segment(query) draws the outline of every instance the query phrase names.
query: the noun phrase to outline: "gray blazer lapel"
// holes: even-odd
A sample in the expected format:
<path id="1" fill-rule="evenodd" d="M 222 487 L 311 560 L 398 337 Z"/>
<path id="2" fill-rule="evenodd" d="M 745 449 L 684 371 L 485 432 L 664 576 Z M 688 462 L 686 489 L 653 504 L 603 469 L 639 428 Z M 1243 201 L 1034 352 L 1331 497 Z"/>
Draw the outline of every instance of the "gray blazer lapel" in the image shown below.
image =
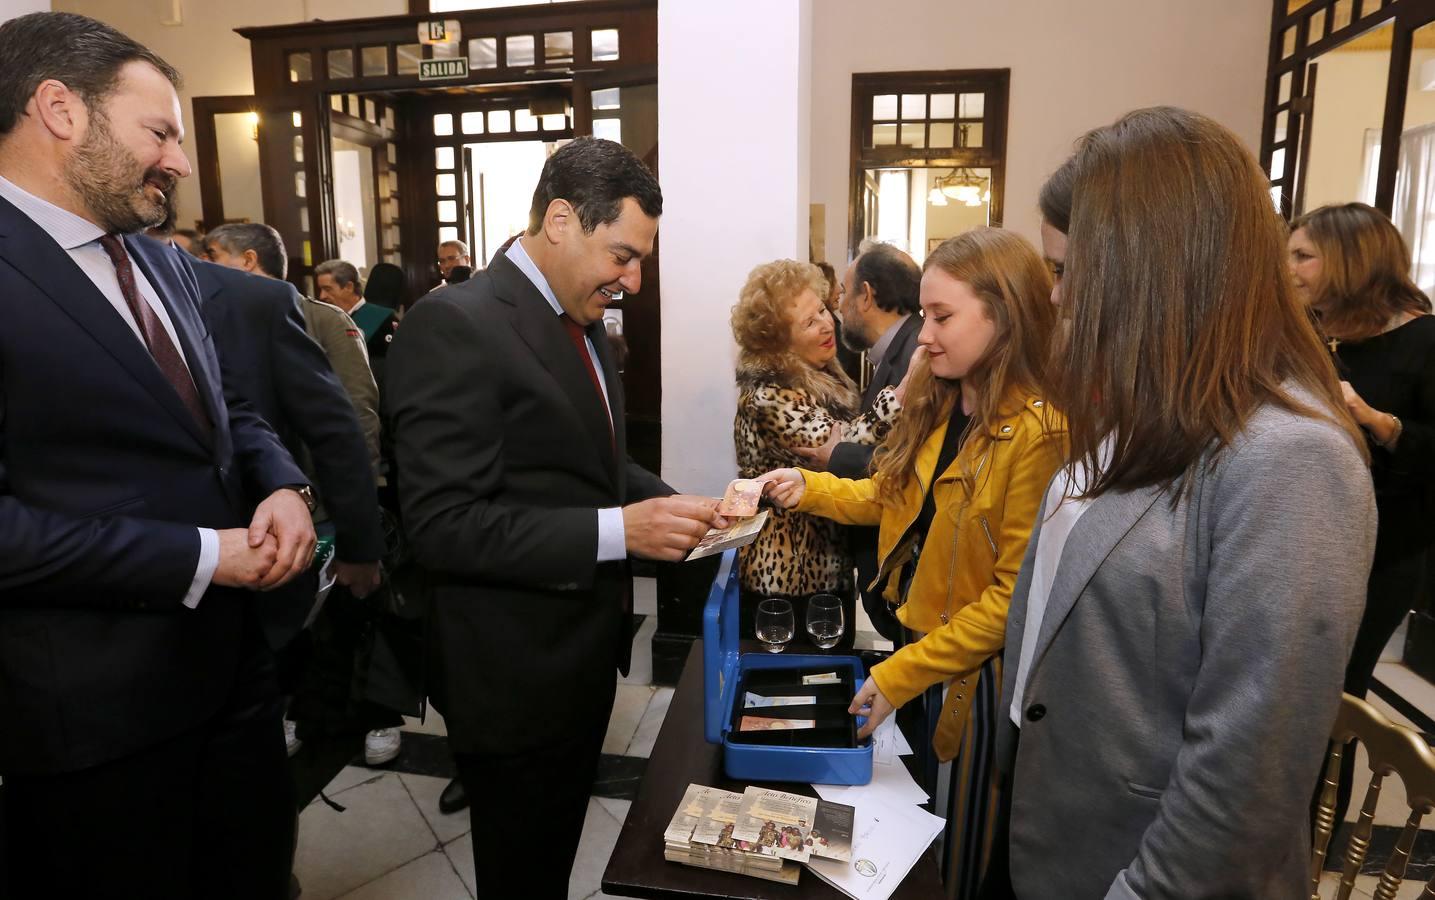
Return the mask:
<path id="1" fill-rule="evenodd" d="M 1063 551 L 1044 611 L 1032 659 L 1032 671 L 1036 670 L 1059 629 L 1100 566 L 1116 546 L 1158 499 L 1166 495 L 1162 488 L 1150 487 L 1127 492 L 1109 493 L 1099 496 L 1081 516 L 1073 527 Z"/>
<path id="2" fill-rule="evenodd" d="M 999 721 L 1005 723 L 1007 719 L 1003 712 L 1009 707 L 1014 693 L 1016 677 L 1021 655 L 1035 553 L 1040 539 L 1041 525 L 1045 518 L 1046 503 L 1043 499 L 1028 543 L 1023 562 L 1014 585 L 1009 608 L 1003 654 L 1002 687 L 998 709 Z M 1004 746 L 1004 729 L 998 732 L 998 756 L 999 764 L 1009 756 L 1010 747 Z"/>

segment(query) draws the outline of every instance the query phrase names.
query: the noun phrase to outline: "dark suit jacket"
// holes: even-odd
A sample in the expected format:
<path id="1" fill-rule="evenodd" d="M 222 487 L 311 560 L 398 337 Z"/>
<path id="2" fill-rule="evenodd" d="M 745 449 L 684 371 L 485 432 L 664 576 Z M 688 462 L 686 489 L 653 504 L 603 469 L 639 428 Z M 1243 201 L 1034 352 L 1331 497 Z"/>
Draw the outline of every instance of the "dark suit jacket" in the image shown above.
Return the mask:
<path id="1" fill-rule="evenodd" d="M 201 552 L 196 525 L 220 529 L 247 526 L 256 497 L 307 480 L 258 414 L 244 403 L 226 407 L 215 351 L 201 318 L 194 274 L 184 259 L 146 238 L 126 238 L 130 256 L 162 298 L 214 429 L 205 436 L 134 333 L 59 245 L 10 204 L 0 199 L 0 401 L 0 723 L 0 774 L 72 771 L 126 755 L 196 726 L 217 711 L 234 686 L 249 594 L 211 586 L 195 610 L 182 607 Z"/>
<path id="2" fill-rule="evenodd" d="M 377 489 L 364 437 L 352 404 L 320 348 L 306 333 L 296 290 L 291 284 L 200 261 L 192 262 L 201 294 L 201 311 L 215 343 L 225 384 L 254 405 L 296 459 L 308 460 L 320 495 L 335 527 L 335 547 L 338 558 L 354 562 L 372 562 L 383 556 L 384 540 L 378 512 Z M 311 580 L 299 579 L 282 589 L 257 596 L 261 619 L 272 646 L 281 647 L 299 633 L 314 599 Z"/>
<path id="3" fill-rule="evenodd" d="M 899 384 L 907 372 L 910 360 L 917 346 L 917 336 L 922 326 L 922 318 L 914 313 L 903 322 L 883 356 L 874 366 L 873 376 L 863 394 L 862 403 L 864 413 L 871 409 L 882 389 Z M 875 446 L 843 442 L 834 447 L 829 464 L 828 470 L 839 477 L 855 479 L 866 478 Z"/>
<path id="4" fill-rule="evenodd" d="M 427 295 L 406 317 L 390 350 L 388 388 L 404 523 L 419 562 L 432 578 L 431 638 L 441 672 L 431 693 L 446 719 L 451 743 L 460 752 L 522 750 L 574 732 L 611 695 L 615 666 L 626 667 L 632 637 L 630 620 L 623 613 L 627 561 L 597 564 L 597 511 L 672 492 L 661 480 L 627 460 L 622 388 L 604 329 L 596 322 L 587 332 L 599 355 L 617 429 L 613 432 L 582 360 L 547 301 L 513 263 L 502 255 L 471 280 Z"/>

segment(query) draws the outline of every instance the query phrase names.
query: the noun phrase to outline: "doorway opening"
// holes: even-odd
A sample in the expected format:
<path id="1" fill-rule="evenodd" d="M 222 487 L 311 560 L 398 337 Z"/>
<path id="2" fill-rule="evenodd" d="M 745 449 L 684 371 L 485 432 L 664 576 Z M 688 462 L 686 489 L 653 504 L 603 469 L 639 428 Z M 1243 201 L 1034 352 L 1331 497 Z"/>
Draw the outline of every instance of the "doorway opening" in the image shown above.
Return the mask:
<path id="1" fill-rule="evenodd" d="M 475 266 L 486 267 L 507 238 L 526 230 L 528 225 L 532 191 L 530 186 L 537 182 L 545 161 L 559 143 L 532 140 L 484 144 L 468 144 L 463 147 L 466 176 L 467 232 L 471 240 L 469 247 Z M 447 231 L 457 239 L 458 228 L 449 227 Z M 445 228 L 440 228 L 440 238 L 444 239 Z"/>
<path id="2" fill-rule="evenodd" d="M 931 250 L 946 239 L 974 227 L 1002 224 L 1009 70 L 958 70 L 954 71 L 857 74 L 853 75 L 852 190 L 848 259 L 855 258 L 863 241 L 874 240 L 902 248 L 920 265 Z"/>
<path id="3" fill-rule="evenodd" d="M 506 239 L 526 228 L 531 197 L 543 160 L 564 142 L 587 134 L 619 141 L 657 172 L 657 0 L 603 0 L 595 2 L 456 11 L 239 29 L 250 42 L 256 79 L 253 97 L 199 98 L 195 118 L 205 227 L 236 218 L 264 221 L 278 229 L 289 253 L 289 279 L 311 296 L 313 267 L 326 259 L 347 258 L 365 273 L 381 261 L 402 268 L 407 302 L 417 302 L 439 282 L 438 244 L 454 238 L 467 244 L 475 270 L 487 266 Z M 656 255 L 644 262 L 642 290 L 612 305 L 610 334 L 621 334 L 629 348 L 623 372 L 629 444 L 633 458 L 654 471 L 660 468 L 661 363 L 659 282 Z M 230 133 L 248 124 L 248 145 L 234 150 Z"/>

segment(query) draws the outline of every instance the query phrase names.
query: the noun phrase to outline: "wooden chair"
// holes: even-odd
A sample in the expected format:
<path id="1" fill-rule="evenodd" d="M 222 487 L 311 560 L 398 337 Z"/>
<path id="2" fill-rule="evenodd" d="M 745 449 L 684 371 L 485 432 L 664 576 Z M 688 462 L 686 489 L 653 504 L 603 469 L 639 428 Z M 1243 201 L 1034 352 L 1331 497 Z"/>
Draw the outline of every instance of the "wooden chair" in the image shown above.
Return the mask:
<path id="1" fill-rule="evenodd" d="M 1366 856 L 1371 838 L 1374 818 L 1384 779 L 1394 773 L 1403 785 L 1410 814 L 1373 895 L 1376 900 L 1394 900 L 1405 873 L 1422 818 L 1435 809 L 1435 754 L 1419 732 L 1394 723 L 1363 700 L 1345 694 L 1332 733 L 1332 741 L 1318 806 L 1311 874 L 1311 900 L 1320 900 L 1319 883 L 1333 829 L 1338 784 L 1343 754 L 1355 751 L 1349 742 L 1356 739 L 1366 747 L 1372 778 L 1346 850 L 1341 881 L 1334 900 L 1348 900 Z M 1431 878 L 1420 896 L 1421 900 L 1435 900 L 1435 877 Z"/>

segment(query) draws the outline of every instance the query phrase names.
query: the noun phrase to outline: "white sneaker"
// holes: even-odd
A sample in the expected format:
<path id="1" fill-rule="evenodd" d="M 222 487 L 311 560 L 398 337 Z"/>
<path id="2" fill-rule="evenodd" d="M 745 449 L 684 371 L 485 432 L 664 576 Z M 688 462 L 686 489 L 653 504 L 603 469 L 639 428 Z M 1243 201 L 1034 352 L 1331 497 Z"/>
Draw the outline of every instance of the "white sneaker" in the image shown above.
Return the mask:
<path id="1" fill-rule="evenodd" d="M 390 762 L 399 755 L 401 740 L 401 731 L 397 728 L 383 728 L 368 732 L 365 738 L 365 763 L 369 766 L 377 766 Z"/>
<path id="2" fill-rule="evenodd" d="M 283 719 L 287 755 L 292 758 L 301 748 L 303 744 L 302 740 L 297 738 L 296 729 L 296 724 L 293 720 Z"/>

